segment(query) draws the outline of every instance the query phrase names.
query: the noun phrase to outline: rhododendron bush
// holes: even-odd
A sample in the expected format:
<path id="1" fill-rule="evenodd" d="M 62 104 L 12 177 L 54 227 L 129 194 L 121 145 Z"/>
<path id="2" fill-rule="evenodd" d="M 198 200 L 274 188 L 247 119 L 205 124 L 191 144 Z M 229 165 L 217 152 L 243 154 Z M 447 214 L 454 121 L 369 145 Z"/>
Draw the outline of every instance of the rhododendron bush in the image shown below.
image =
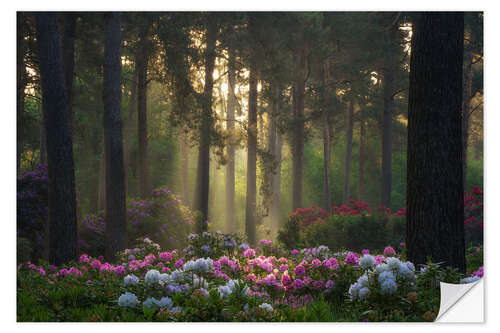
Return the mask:
<path id="1" fill-rule="evenodd" d="M 393 213 L 389 208 L 382 206 L 372 210 L 366 203 L 350 199 L 346 205 L 332 206 L 332 214 L 313 206 L 309 208 L 299 208 L 291 214 L 283 229 L 279 233 L 278 239 L 288 248 L 296 246 L 312 247 L 322 244 L 328 245 L 332 249 L 350 248 L 359 251 L 365 247 L 381 250 L 385 244 L 397 245 L 404 242 L 406 225 L 406 209 L 402 208 Z M 483 192 L 477 185 L 470 193 L 464 192 L 465 219 L 464 224 L 466 240 L 466 245 L 477 245 L 483 243 Z"/>
<path id="2" fill-rule="evenodd" d="M 439 306 L 439 281 L 454 283 L 471 283 L 484 275 L 482 266 L 464 277 L 451 268 L 444 269 L 435 264 L 418 267 L 405 260 L 404 254 L 387 245 L 380 254 L 364 248 L 360 253 L 352 251 L 334 252 L 326 246 L 287 250 L 268 240 L 262 240 L 253 248 L 234 235 L 206 232 L 202 234 L 190 234 L 187 239 L 188 246 L 167 251 L 149 238 L 142 239 L 138 246 L 121 252 L 117 263 L 108 263 L 104 258 L 82 254 L 78 261 L 62 267 L 27 262 L 18 265 L 17 298 L 18 321 L 422 321 L 435 319 Z"/>

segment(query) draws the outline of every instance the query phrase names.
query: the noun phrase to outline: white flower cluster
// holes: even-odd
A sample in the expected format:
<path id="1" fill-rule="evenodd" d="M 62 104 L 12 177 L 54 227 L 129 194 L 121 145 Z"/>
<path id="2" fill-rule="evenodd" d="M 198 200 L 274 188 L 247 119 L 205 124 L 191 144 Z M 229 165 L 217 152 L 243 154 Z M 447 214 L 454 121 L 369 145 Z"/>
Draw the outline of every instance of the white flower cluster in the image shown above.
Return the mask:
<path id="1" fill-rule="evenodd" d="M 356 283 L 352 284 L 349 289 L 349 293 L 351 301 L 352 300 L 358 299 L 362 300 L 366 299 L 370 296 L 371 292 L 369 288 L 369 279 L 367 274 L 364 274 L 358 279 Z"/>
<path id="2" fill-rule="evenodd" d="M 149 297 L 143 303 L 144 308 L 154 309 L 158 308 L 171 309 L 173 305 L 173 301 L 168 297 L 163 297 L 159 300 L 153 297 Z"/>
<path id="3" fill-rule="evenodd" d="M 132 285 L 134 285 L 138 283 L 139 282 L 139 278 L 136 276 L 132 274 L 130 274 L 124 277 L 124 282 L 125 286 Z"/>
<path id="4" fill-rule="evenodd" d="M 204 272 L 211 270 L 213 270 L 213 263 L 212 259 L 208 258 L 199 258 L 199 259 L 187 261 L 184 265 L 184 271 L 188 271 L 199 272 L 199 273 Z"/>
<path id="5" fill-rule="evenodd" d="M 125 292 L 127 293 L 121 295 L 118 300 L 118 305 L 124 307 L 133 307 L 137 305 L 138 301 L 138 300 L 135 294 L 129 292 Z"/>
<path id="6" fill-rule="evenodd" d="M 378 282 L 381 293 L 385 295 L 393 295 L 401 285 L 405 285 L 414 288 L 416 284 L 415 266 L 410 262 L 401 262 L 398 258 L 392 257 L 386 258 L 385 263 L 375 266 L 376 263 L 375 258 L 370 255 L 364 255 L 360 260 L 360 267 L 368 271 L 364 275 L 360 277 L 356 283 L 350 286 L 349 293 L 351 300 L 359 299 L 360 301 L 368 298 L 373 290 L 371 287 L 375 288 Z M 373 271 L 371 269 L 375 267 Z"/>
<path id="7" fill-rule="evenodd" d="M 269 312 L 273 311 L 273 307 L 270 304 L 266 303 L 261 303 L 263 304 L 259 305 L 259 308 L 261 308 Z"/>
<path id="8" fill-rule="evenodd" d="M 360 258 L 359 264 L 362 269 L 367 270 L 368 270 L 374 267 L 376 262 L 374 257 L 368 254 L 366 255 L 362 255 L 364 256 Z"/>
<path id="9" fill-rule="evenodd" d="M 161 275 L 159 271 L 154 269 L 151 269 L 146 273 L 145 278 L 144 277 L 146 283 L 150 284 L 154 284 L 159 283 L 160 279 L 160 275 Z"/>

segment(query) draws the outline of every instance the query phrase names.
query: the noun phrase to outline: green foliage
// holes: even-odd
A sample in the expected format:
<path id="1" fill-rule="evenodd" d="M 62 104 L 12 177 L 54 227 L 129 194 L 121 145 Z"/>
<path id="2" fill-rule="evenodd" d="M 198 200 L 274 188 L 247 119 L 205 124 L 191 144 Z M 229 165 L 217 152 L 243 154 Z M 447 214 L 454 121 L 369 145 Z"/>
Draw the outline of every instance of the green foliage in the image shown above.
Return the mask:
<path id="1" fill-rule="evenodd" d="M 300 222 L 295 218 L 290 218 L 285 225 L 284 229 L 280 232 L 278 238 L 287 248 L 306 247 L 316 247 L 320 245 L 325 245 L 334 251 L 347 248 L 348 250 L 360 251 L 367 248 L 372 249 L 381 250 L 388 245 L 397 246 L 404 241 L 405 235 L 405 218 L 400 216 L 392 217 L 379 213 L 368 215 L 369 214 L 356 215 L 331 215 L 327 217 L 324 223 L 320 222 L 315 223 L 305 228 L 300 228 Z"/>

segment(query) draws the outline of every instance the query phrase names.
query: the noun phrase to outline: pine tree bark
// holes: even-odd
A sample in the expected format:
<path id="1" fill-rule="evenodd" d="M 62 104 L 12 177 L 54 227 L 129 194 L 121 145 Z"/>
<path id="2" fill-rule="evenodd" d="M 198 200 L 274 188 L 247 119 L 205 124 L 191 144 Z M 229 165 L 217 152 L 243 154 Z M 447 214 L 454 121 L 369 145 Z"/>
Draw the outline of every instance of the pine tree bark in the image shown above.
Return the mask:
<path id="1" fill-rule="evenodd" d="M 346 150 L 344 180 L 344 189 L 343 202 L 347 203 L 350 198 L 350 176 L 352 157 L 352 151 L 353 129 L 353 120 L 354 106 L 353 101 L 349 102 L 349 107 L 347 115 L 346 143 Z"/>
<path id="2" fill-rule="evenodd" d="M 358 196 L 358 201 L 364 201 L 364 175 L 366 152 L 366 128 L 363 107 L 360 111 L 360 116 L 361 118 L 359 123 L 360 127 L 359 155 L 358 172 L 358 190 L 357 188 Z"/>
<path id="3" fill-rule="evenodd" d="M 138 86 L 137 84 L 138 115 L 138 141 L 139 163 L 139 190 L 141 198 L 147 198 L 150 194 L 150 188 L 148 164 L 147 113 L 147 82 L 148 50 L 147 29 L 141 33 L 136 61 Z"/>
<path id="4" fill-rule="evenodd" d="M 464 13 L 430 12 L 417 14 L 413 27 L 413 38 L 411 47 L 409 100 L 407 182 L 407 227 L 406 242 L 408 249 L 408 259 L 416 264 L 424 264 L 429 256 L 435 262 L 443 262 L 445 266 L 452 266 L 464 273 L 466 269 L 464 231 L 464 217 L 462 147 L 462 99 L 464 24 Z"/>
<path id="5" fill-rule="evenodd" d="M 213 80 L 213 73 L 215 65 L 217 30 L 217 26 L 212 17 L 208 18 L 208 22 L 206 40 L 205 63 L 205 83 L 202 98 L 202 114 L 200 134 L 199 150 L 197 168 L 197 183 L 194 204 L 195 210 L 201 213 L 197 226 L 197 232 L 207 231 L 208 225 L 209 183 L 211 131 L 213 122 L 212 106 Z"/>
<path id="6" fill-rule="evenodd" d="M 73 154 L 72 147 L 72 136 L 68 126 L 69 122 L 68 107 L 64 80 L 64 76 L 59 34 L 56 15 L 53 11 L 36 13 L 36 26 L 39 51 L 40 71 L 43 98 L 45 106 L 45 121 L 47 137 L 48 174 L 49 182 L 48 190 L 49 252 L 49 262 L 55 265 L 61 265 L 77 258 L 77 228 L 75 182 Z"/>
<path id="7" fill-rule="evenodd" d="M 137 103 L 137 64 L 136 62 L 132 77 L 130 92 L 130 96 L 128 108 L 128 114 L 125 126 L 124 145 L 124 160 L 125 182 L 127 196 L 131 196 L 131 192 L 129 188 L 129 173 L 130 161 L 132 154 L 132 149 L 130 141 L 133 129 L 134 117 L 136 109 Z"/>
<path id="8" fill-rule="evenodd" d="M 99 164 L 99 182 L 98 189 L 97 210 L 100 212 L 104 212 L 106 208 L 106 159 L 105 150 L 103 147 L 101 154 Z"/>
<path id="9" fill-rule="evenodd" d="M 64 20 L 62 40 L 62 49 L 63 63 L 65 78 L 65 85 L 68 107 L 70 132 L 73 133 L 74 125 L 74 114 L 72 109 L 73 95 L 73 88 L 74 66 L 75 62 L 74 58 L 76 27 L 76 13 L 64 13 L 63 16 Z"/>
<path id="10" fill-rule="evenodd" d="M 249 82 L 248 122 L 247 139 L 247 176 L 246 199 L 245 224 L 245 229 L 248 242 L 252 246 L 256 244 L 256 172 L 257 150 L 257 139 L 258 135 L 257 122 L 257 98 L 257 61 L 255 51 L 251 51 Z M 251 34 L 255 28 L 255 22 L 250 18 L 249 29 Z"/>
<path id="11" fill-rule="evenodd" d="M 469 134 L 470 104 L 472 97 L 472 68 L 473 54 L 470 50 L 464 54 L 464 70 L 463 93 L 462 120 L 462 125 L 463 161 L 463 177 L 464 189 L 466 186 L 467 165 Z"/>
<path id="12" fill-rule="evenodd" d="M 190 207 L 189 192 L 189 146 L 187 142 L 187 136 L 183 131 L 179 137 L 180 150 L 181 158 L 181 168 L 182 166 L 181 174 L 182 180 L 181 178 L 182 186 L 182 197 L 184 204 Z"/>
<path id="13" fill-rule="evenodd" d="M 281 90 L 277 84 L 275 84 L 274 91 L 274 96 L 272 106 L 272 112 L 269 119 L 270 123 L 268 131 L 268 151 L 272 154 L 275 165 L 274 171 L 270 176 L 270 185 L 272 193 L 269 217 L 270 217 L 272 231 L 275 236 L 280 228 L 280 193 L 281 171 L 281 151 L 282 147 L 281 142 L 281 136 L 277 124 L 280 111 L 281 97 Z"/>
<path id="14" fill-rule="evenodd" d="M 322 126 L 323 148 L 323 160 L 324 164 L 323 185 L 323 194 L 324 200 L 323 209 L 331 214 L 332 209 L 331 188 L 330 166 L 331 160 L 331 146 L 330 127 L 329 114 L 326 106 L 322 113 Z M 329 67 L 328 60 L 325 60 L 323 66 L 323 85 L 327 85 L 329 81 Z"/>
<path id="15" fill-rule="evenodd" d="M 122 124 L 121 113 L 121 45 L 120 14 L 116 12 L 109 12 L 104 14 L 104 51 L 103 84 L 104 120 L 104 133 L 106 196 L 106 231 L 105 253 L 108 260 L 115 261 L 116 253 L 126 248 L 127 243 L 126 230 L 127 222 L 125 198 L 125 174 L 123 160 Z"/>
<path id="16" fill-rule="evenodd" d="M 226 168 L 226 231 L 229 233 L 235 233 L 235 211 L 234 213 L 235 205 L 235 148 L 231 141 L 226 147 L 227 151 L 228 161 Z M 230 47 L 229 50 L 228 73 L 227 114 L 226 128 L 232 140 L 233 139 L 235 123 L 234 124 L 236 100 L 234 92 L 236 80 L 235 75 L 235 53 L 234 48 Z"/>
<path id="17" fill-rule="evenodd" d="M 17 63 L 16 75 L 17 85 L 16 95 L 17 99 L 16 103 L 17 109 L 16 107 L 17 116 L 16 114 L 17 126 L 16 128 L 17 132 L 17 171 L 19 174 L 20 170 L 21 160 L 24 149 L 24 118 L 25 98 L 26 76 L 26 68 L 24 59 L 25 55 L 25 44 L 24 39 L 25 35 L 24 22 L 24 14 L 21 12 L 17 12 L 17 53 L 16 57 Z"/>
<path id="18" fill-rule="evenodd" d="M 294 211 L 302 206 L 303 180 L 303 168 L 304 146 L 304 108 L 305 86 L 307 60 L 306 57 L 306 46 L 304 42 L 300 49 L 294 55 L 294 66 L 296 70 L 296 75 L 293 86 L 293 105 L 292 105 L 294 120 L 293 149 L 292 180 L 293 178 L 292 201 L 292 207 Z"/>
<path id="19" fill-rule="evenodd" d="M 392 122 L 394 101 L 393 90 L 394 60 L 393 48 L 394 36 L 397 28 L 395 25 L 385 32 L 386 53 L 384 58 L 383 83 L 383 93 L 384 107 L 382 125 L 382 171 L 381 194 L 381 206 L 390 207 L 391 205 L 392 177 Z"/>

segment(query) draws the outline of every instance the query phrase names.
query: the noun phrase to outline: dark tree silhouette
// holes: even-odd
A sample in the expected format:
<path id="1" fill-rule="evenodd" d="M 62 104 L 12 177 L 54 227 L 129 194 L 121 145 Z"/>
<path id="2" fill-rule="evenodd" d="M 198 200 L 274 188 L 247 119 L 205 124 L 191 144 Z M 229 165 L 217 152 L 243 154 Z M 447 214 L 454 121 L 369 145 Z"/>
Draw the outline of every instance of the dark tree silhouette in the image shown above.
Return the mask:
<path id="1" fill-rule="evenodd" d="M 205 81 L 203 93 L 201 96 L 202 104 L 202 113 L 199 148 L 197 168 L 196 193 L 195 192 L 194 208 L 201 213 L 197 231 L 206 231 L 208 226 L 206 222 L 208 219 L 209 187 L 210 154 L 211 138 L 211 134 L 213 123 L 212 105 L 213 101 L 212 95 L 213 91 L 213 73 L 215 65 L 216 52 L 217 30 L 218 28 L 214 16 L 210 15 L 207 18 L 207 28 L 205 58 Z"/>
<path id="2" fill-rule="evenodd" d="M 255 51 L 251 49 L 249 72 L 249 92 L 248 113 L 247 164 L 247 177 L 246 200 L 245 223 L 245 229 L 247 238 L 250 245 L 255 245 L 256 239 L 256 185 L 257 181 L 256 176 L 257 148 L 257 134 L 258 136 L 257 119 L 257 61 Z M 250 15 L 249 22 L 249 33 L 255 36 L 255 17 Z"/>
<path id="3" fill-rule="evenodd" d="M 36 13 L 36 23 L 39 51 L 40 73 L 42 88 L 47 145 L 48 171 L 49 184 L 48 188 L 49 250 L 49 262 L 55 265 L 60 265 L 77 258 L 77 225 L 74 166 L 72 146 L 72 138 L 69 126 L 69 116 L 65 85 L 59 33 L 56 14 L 52 12 Z"/>
<path id="4" fill-rule="evenodd" d="M 227 147 L 228 162 L 226 168 L 226 231 L 230 233 L 235 233 L 235 178 L 235 144 L 229 143 Z M 228 132 L 233 133 L 235 126 L 235 109 L 236 105 L 235 88 L 236 81 L 235 64 L 236 57 L 234 48 L 231 45 L 229 49 L 228 70 L 228 82 L 227 105 L 227 128 Z"/>
<path id="5" fill-rule="evenodd" d="M 68 107 L 70 132 L 73 133 L 74 123 L 74 114 L 72 110 L 73 82 L 75 59 L 74 61 L 75 47 L 76 23 L 76 13 L 66 13 L 63 15 L 64 23 L 64 28 L 61 41 L 65 81 L 65 85 Z"/>
<path id="6" fill-rule="evenodd" d="M 125 194 L 125 176 L 123 160 L 122 126 L 121 113 L 121 46 L 120 13 L 113 12 L 104 14 L 104 68 L 103 76 L 104 128 L 105 170 L 106 205 L 106 244 L 105 251 L 107 259 L 113 261 L 117 252 L 123 250 L 126 246 L 126 217 Z"/>
<path id="7" fill-rule="evenodd" d="M 465 272 L 464 210 L 462 167 L 462 126 L 461 122 L 462 94 L 462 77 L 464 30 L 464 13 L 433 12 L 416 14 L 413 30 L 409 99 L 407 182 L 407 233 L 408 259 L 417 264 L 424 264 L 430 256 L 433 262 L 441 262 Z"/>
<path id="8" fill-rule="evenodd" d="M 139 37 L 138 50 L 136 59 L 137 79 L 138 123 L 138 138 L 139 144 L 138 148 L 139 156 L 139 181 L 140 195 L 143 199 L 150 195 L 149 169 L 148 156 L 148 141 L 147 137 L 148 133 L 147 122 L 147 74 L 149 54 L 148 45 L 149 45 L 148 36 L 149 26 L 147 26 L 140 32 Z"/>

